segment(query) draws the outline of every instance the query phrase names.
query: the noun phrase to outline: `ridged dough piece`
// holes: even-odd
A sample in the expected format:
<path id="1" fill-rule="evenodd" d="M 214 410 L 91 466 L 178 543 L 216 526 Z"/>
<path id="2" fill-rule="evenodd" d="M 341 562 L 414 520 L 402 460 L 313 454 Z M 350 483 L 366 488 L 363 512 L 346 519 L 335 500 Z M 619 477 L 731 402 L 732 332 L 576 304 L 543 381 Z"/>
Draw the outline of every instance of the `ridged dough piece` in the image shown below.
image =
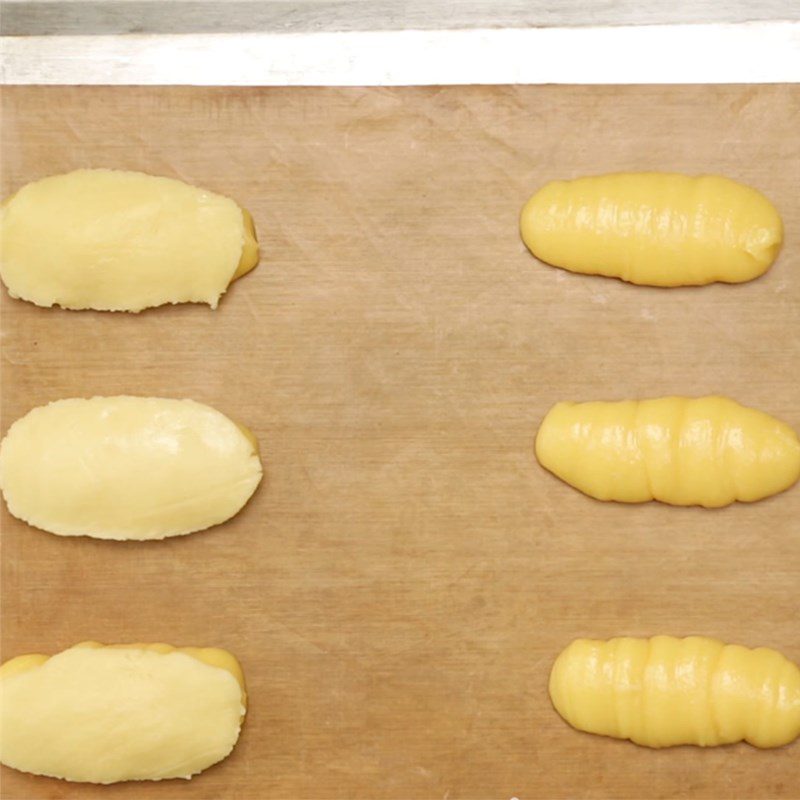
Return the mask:
<path id="1" fill-rule="evenodd" d="M 257 265 L 258 248 L 251 216 L 228 198 L 173 179 L 126 171 L 102 169 L 84 169 L 28 183 L 0 207 L 0 274 L 12 297 L 23 299 L 40 306 L 134 312 L 168 303 L 199 302 L 215 307 L 231 282 Z"/>
<path id="2" fill-rule="evenodd" d="M 615 638 L 608 641 L 577 639 L 559 655 L 551 671 L 549 690 L 555 709 L 572 726 L 582 731 L 630 740 L 638 744 L 656 748 L 683 745 L 714 746 L 744 741 L 761 748 L 779 747 L 795 740 L 800 734 L 800 668 L 773 649 L 726 645 L 714 639 L 694 636 L 682 639 L 657 635 L 651 639 Z"/>
<path id="3" fill-rule="evenodd" d="M 0 668 L 0 763 L 25 772 L 76 781 L 107 784 L 121 781 L 187 778 L 228 757 L 237 741 L 246 706 L 244 680 L 238 661 L 227 651 L 214 648 L 176 648 L 163 644 L 104 645 L 87 641 L 51 657 L 35 654 L 13 658 Z"/>
<path id="4" fill-rule="evenodd" d="M 769 200 L 756 190 L 721 176 L 689 176 L 671 173 L 620 173 L 549 182 L 529 199 L 521 214 L 521 231 L 524 242 L 538 259 L 573 272 L 603 275 L 638 284 L 658 286 L 702 285 L 717 281 L 735 283 L 752 280 L 766 271 L 776 258 L 784 235 L 780 216 Z"/>
<path id="5" fill-rule="evenodd" d="M 195 532 L 225 521 L 237 513 L 253 494 L 263 475 L 256 441 L 250 432 L 211 407 L 190 400 L 144 397 L 119 396 L 63 399 L 34 409 L 12 425 L 0 445 L 0 486 L 11 514 L 38 528 L 64 536 L 84 535 L 105 539 L 158 539 Z"/>
<path id="6" fill-rule="evenodd" d="M 654 499 L 675 505 L 725 506 L 735 501 L 752 502 L 785 490 L 800 478 L 800 440 L 788 425 L 760 411 L 743 406 L 725 397 L 714 396 L 698 398 L 671 397 L 633 401 L 612 402 L 558 403 L 546 414 L 536 437 L 535 452 L 541 465 L 574 487 L 596 499 L 638 503 Z"/>

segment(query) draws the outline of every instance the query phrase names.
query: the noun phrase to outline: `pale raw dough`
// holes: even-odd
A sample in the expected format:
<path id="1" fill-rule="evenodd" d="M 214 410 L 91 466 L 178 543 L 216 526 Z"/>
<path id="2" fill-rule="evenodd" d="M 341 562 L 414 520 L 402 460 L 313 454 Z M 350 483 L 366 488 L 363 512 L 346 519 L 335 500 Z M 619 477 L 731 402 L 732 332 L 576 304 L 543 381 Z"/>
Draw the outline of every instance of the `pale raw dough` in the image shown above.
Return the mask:
<path id="1" fill-rule="evenodd" d="M 14 769 L 73 781 L 108 784 L 121 781 L 188 778 L 227 757 L 237 742 L 246 704 L 241 670 L 233 655 L 218 649 L 174 648 L 167 645 L 140 645 L 106 646 L 85 642 L 51 657 L 35 655 L 14 658 L 0 668 L 0 762 Z"/>
<path id="2" fill-rule="evenodd" d="M 13 424 L 0 445 L 0 487 L 12 514 L 38 528 L 64 536 L 86 535 L 106 539 L 156 539 L 190 533 L 221 523 L 236 514 L 252 495 L 263 476 L 257 445 L 251 434 L 215 409 L 190 400 L 122 396 L 64 399 L 34 409 Z"/>
<path id="3" fill-rule="evenodd" d="M 135 172 L 101 169 L 86 169 L 42 179 L 24 186 L 0 208 L 0 275 L 12 296 L 46 307 L 57 305 L 71 309 L 136 311 L 168 303 L 199 302 L 215 307 L 232 280 L 254 267 L 259 257 L 251 218 L 230 199 L 176 180 Z"/>

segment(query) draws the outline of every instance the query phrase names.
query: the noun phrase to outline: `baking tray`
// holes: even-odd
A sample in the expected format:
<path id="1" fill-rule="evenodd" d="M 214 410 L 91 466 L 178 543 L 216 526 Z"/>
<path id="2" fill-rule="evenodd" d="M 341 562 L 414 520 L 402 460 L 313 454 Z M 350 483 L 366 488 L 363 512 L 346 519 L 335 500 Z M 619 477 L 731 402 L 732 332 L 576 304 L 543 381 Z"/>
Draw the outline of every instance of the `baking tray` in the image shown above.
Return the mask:
<path id="1" fill-rule="evenodd" d="M 131 315 L 40 309 L 2 296 L 2 430 L 32 407 L 61 397 L 124 393 L 195 398 L 247 424 L 261 441 L 267 478 L 244 512 L 221 528 L 155 544 L 62 539 L 28 527 L 2 511 L 2 658 L 26 652 L 54 652 L 84 639 L 224 646 L 241 658 L 251 701 L 240 743 L 230 758 L 192 781 L 89 787 L 2 770 L 2 798 L 307 800 L 469 798 L 797 798 L 797 747 L 763 752 L 747 746 L 656 751 L 572 731 L 551 708 L 546 691 L 549 668 L 558 651 L 577 636 L 704 634 L 749 645 L 771 645 L 799 661 L 800 491 L 717 511 L 598 503 L 572 490 L 535 464 L 532 438 L 543 415 L 555 401 L 723 393 L 800 426 L 797 368 L 800 357 L 800 86 L 500 87 L 303 89 L 7 87 L 2 98 L 3 195 L 38 177 L 79 167 L 117 167 L 173 176 L 229 195 L 253 212 L 263 250 L 261 266 L 232 287 L 215 313 L 201 306 L 168 307 Z M 763 190 L 783 213 L 785 248 L 771 272 L 749 285 L 661 290 L 571 274 L 542 265 L 526 252 L 517 232 L 518 211 L 531 192 L 552 178 L 641 168 L 722 173 Z"/>

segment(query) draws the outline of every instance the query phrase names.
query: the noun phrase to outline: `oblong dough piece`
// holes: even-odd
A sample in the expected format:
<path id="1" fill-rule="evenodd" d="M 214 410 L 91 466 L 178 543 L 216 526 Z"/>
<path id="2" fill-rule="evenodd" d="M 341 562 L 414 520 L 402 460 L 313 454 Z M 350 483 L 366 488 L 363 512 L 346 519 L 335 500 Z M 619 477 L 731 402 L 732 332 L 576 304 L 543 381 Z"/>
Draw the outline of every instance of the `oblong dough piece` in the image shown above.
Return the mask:
<path id="1" fill-rule="evenodd" d="M 780 747 L 800 737 L 800 669 L 777 651 L 762 647 L 752 649 L 737 645 L 726 645 L 716 639 L 694 636 L 683 639 L 661 635 L 646 639 L 619 637 L 607 641 L 576 639 L 559 655 L 550 673 L 549 692 L 556 711 L 575 729 L 632 741 L 645 746 L 657 748 L 681 745 L 715 746 L 744 741 L 761 748 Z"/>
<path id="2" fill-rule="evenodd" d="M 51 657 L 36 654 L 17 657 L 0 667 L 0 762 L 16 770 L 74 781 L 106 784 L 123 781 L 189 778 L 228 756 L 237 742 L 247 703 L 241 667 L 229 652 L 214 648 L 176 648 L 163 644 L 104 645 L 87 641 Z"/>
<path id="3" fill-rule="evenodd" d="M 633 401 L 611 402 L 557 403 L 546 415 L 536 436 L 535 451 L 541 465 L 574 487 L 596 499 L 636 503 L 654 499 L 675 505 L 725 506 L 735 501 L 752 502 L 787 489 L 800 478 L 800 440 L 788 425 L 764 413 L 724 397 L 712 396 L 699 398 L 671 397 Z"/>
<path id="4" fill-rule="evenodd" d="M 656 286 L 702 285 L 717 281 L 735 283 L 752 280 L 766 271 L 776 258 L 784 235 L 781 218 L 769 200 L 756 190 L 721 176 L 689 176 L 671 173 L 620 173 L 550 182 L 532 196 L 523 209 L 520 222 L 523 241 L 538 259 L 570 271 L 616 277 L 632 283 Z"/>
<path id="5" fill-rule="evenodd" d="M 173 179 L 126 171 L 103 169 L 84 169 L 31 182 L 6 201 L 0 210 L 0 275 L 11 296 L 47 307 L 138 312 L 143 309 L 168 303 L 199 302 L 215 307 L 231 282 L 257 265 L 258 249 L 251 217 L 228 198 Z"/>
<path id="6" fill-rule="evenodd" d="M 256 442 L 251 433 L 211 407 L 190 400 L 144 397 L 119 396 L 63 399 L 34 409 L 12 425 L 0 445 L 0 486 L 11 514 L 36 527 L 63 536 L 85 535 L 105 539 L 157 539 L 191 533 L 221 523 L 236 514 L 253 494 L 263 475 Z"/>

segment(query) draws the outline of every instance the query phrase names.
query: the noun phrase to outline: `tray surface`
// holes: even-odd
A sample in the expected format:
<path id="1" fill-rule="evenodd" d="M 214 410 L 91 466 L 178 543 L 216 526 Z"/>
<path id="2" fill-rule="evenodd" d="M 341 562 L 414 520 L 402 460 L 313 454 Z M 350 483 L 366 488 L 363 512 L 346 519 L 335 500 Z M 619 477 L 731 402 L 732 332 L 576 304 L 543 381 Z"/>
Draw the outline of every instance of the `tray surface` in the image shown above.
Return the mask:
<path id="1" fill-rule="evenodd" d="M 230 195 L 253 213 L 262 246 L 262 264 L 232 288 L 215 313 L 201 306 L 169 307 L 129 316 L 41 309 L 2 296 L 2 430 L 32 407 L 61 397 L 124 393 L 188 397 L 211 404 L 252 428 L 261 443 L 268 477 L 244 512 L 221 528 L 179 539 L 147 544 L 67 540 L 29 528 L 2 509 L 2 658 L 26 652 L 54 652 L 84 639 L 225 646 L 241 658 L 251 703 L 240 743 L 229 759 L 193 781 L 89 788 L 2 770 L 2 798 L 229 798 L 239 800 L 374 798 L 789 798 L 797 796 L 797 746 L 763 753 L 747 746 L 653 751 L 572 731 L 551 709 L 546 690 L 549 667 L 560 649 L 577 636 L 705 633 L 735 643 L 772 646 L 799 661 L 800 488 L 763 502 L 715 511 L 595 503 L 537 467 L 532 438 L 544 413 L 557 400 L 721 393 L 774 414 L 800 430 L 797 370 L 800 359 L 800 86 L 644 86 L 379 89 L 5 88 L 2 108 L 3 197 L 36 177 L 86 166 L 111 166 L 173 176 Z M 758 187 L 776 203 L 787 227 L 784 251 L 769 274 L 748 285 L 662 291 L 571 274 L 539 264 L 523 247 L 517 231 L 518 211 L 531 192 L 549 179 L 636 168 L 721 173 Z"/>

